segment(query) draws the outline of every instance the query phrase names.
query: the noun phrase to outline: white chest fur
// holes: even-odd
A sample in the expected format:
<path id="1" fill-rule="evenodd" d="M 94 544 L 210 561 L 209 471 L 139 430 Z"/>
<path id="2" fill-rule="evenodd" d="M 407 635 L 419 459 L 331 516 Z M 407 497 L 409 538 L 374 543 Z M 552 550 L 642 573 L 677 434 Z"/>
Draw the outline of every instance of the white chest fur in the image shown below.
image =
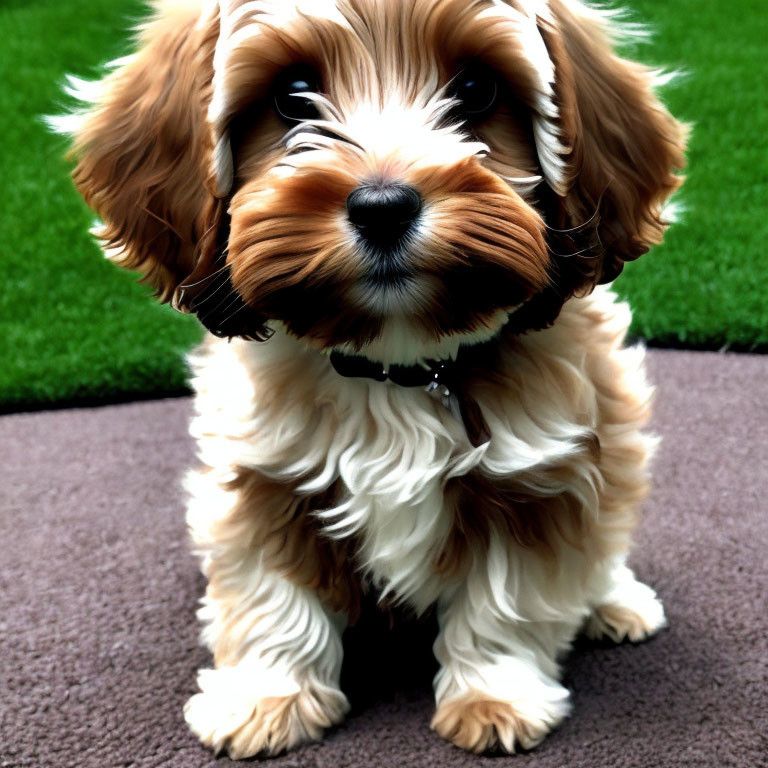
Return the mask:
<path id="1" fill-rule="evenodd" d="M 319 492 L 340 480 L 345 491 L 334 508 L 317 511 L 326 535 L 338 538 L 356 536 L 359 565 L 385 595 L 409 601 L 419 611 L 429 606 L 446 586 L 434 575 L 433 562 L 452 522 L 442 494 L 448 479 L 475 469 L 490 477 L 512 479 L 539 494 L 557 494 L 563 489 L 542 487 L 542 471 L 568 465 L 570 490 L 581 495 L 584 506 L 596 509 L 600 481 L 593 462 L 583 456 L 583 438 L 594 430 L 599 420 L 596 388 L 582 346 L 568 343 L 571 334 L 586 332 L 597 316 L 613 337 L 626 326 L 626 311 L 601 290 L 588 299 L 571 302 L 553 329 L 526 337 L 508 387 L 501 393 L 487 392 L 480 403 L 493 436 L 490 444 L 473 449 L 456 417 L 437 400 L 418 389 L 405 389 L 392 384 L 338 377 L 326 358 L 280 332 L 265 344 L 209 339 L 191 361 L 195 374 L 197 416 L 190 430 L 198 440 L 202 461 L 221 474 L 239 467 L 251 468 L 272 479 L 297 483 L 299 492 Z M 616 353 L 635 357 L 628 365 L 637 369 L 640 357 L 633 351 Z M 562 585 L 555 592 L 567 601 L 573 598 Z"/>
<path id="2" fill-rule="evenodd" d="M 345 491 L 336 507 L 318 512 L 325 534 L 337 538 L 356 536 L 360 564 L 385 595 L 409 599 L 417 608 L 424 608 L 436 599 L 438 586 L 430 565 L 451 521 L 443 502 L 443 487 L 450 475 L 463 473 L 479 463 L 487 449 L 471 447 L 459 422 L 440 402 L 419 389 L 404 389 L 392 384 L 338 377 L 325 358 L 303 349 L 299 343 L 281 334 L 262 345 L 210 340 L 192 362 L 196 370 L 197 414 L 191 428 L 204 462 L 211 467 L 249 467 L 277 480 L 299 481 L 299 492 L 320 492 L 339 479 Z"/>

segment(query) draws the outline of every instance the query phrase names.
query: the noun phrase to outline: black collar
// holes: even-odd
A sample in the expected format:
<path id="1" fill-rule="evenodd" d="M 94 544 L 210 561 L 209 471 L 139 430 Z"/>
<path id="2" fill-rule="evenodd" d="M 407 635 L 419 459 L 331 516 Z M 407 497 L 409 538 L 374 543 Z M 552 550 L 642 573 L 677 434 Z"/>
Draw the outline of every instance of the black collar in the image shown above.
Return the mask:
<path id="1" fill-rule="evenodd" d="M 433 389 L 439 386 L 445 387 L 449 392 L 453 390 L 459 374 L 459 362 L 452 359 L 439 361 L 429 360 L 423 365 L 410 365 L 392 364 L 388 366 L 360 355 L 350 355 L 334 350 L 330 355 L 330 362 L 339 375 L 350 378 L 366 378 L 381 382 L 388 381 L 403 387 L 429 387 Z"/>
<path id="2" fill-rule="evenodd" d="M 360 355 L 347 355 L 335 350 L 330 354 L 330 362 L 339 375 L 351 378 L 366 378 L 381 382 L 389 381 L 403 387 L 424 387 L 430 392 L 437 391 L 448 405 L 450 395 L 459 409 L 457 414 L 464 426 L 470 443 L 476 447 L 486 443 L 491 439 L 490 431 L 479 406 L 469 390 L 469 383 L 471 378 L 493 370 L 498 343 L 495 338 L 485 343 L 460 348 L 455 359 L 437 361 L 429 360 L 423 365 L 384 365 Z"/>

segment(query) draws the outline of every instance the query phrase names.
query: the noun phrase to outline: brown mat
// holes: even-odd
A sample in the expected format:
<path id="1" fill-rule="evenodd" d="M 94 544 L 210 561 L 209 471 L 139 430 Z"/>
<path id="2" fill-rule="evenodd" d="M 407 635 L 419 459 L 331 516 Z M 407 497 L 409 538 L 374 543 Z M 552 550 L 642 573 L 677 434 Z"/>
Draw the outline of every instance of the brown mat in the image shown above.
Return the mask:
<path id="1" fill-rule="evenodd" d="M 653 350 L 650 355 L 652 377 L 658 385 L 656 428 L 665 438 L 656 466 L 655 485 L 632 561 L 640 577 L 656 587 L 666 605 L 671 628 L 652 642 L 633 648 L 580 643 L 567 662 L 566 684 L 574 691 L 574 715 L 534 752 L 509 758 L 475 757 L 444 743 L 427 729 L 432 707 L 428 681 L 433 669 L 425 630 L 399 631 L 394 640 L 369 649 L 363 641 L 371 626 L 365 624 L 346 642 L 350 649 L 344 676 L 355 706 L 347 722 L 323 741 L 273 761 L 279 767 L 449 768 L 456 766 L 616 767 L 707 766 L 748 768 L 768 765 L 768 566 L 768 357 Z M 229 764 L 199 747 L 182 722 L 182 703 L 195 691 L 195 669 L 209 661 L 199 645 L 194 610 L 204 585 L 187 547 L 178 479 L 194 455 L 186 430 L 190 401 L 172 400 L 89 409 L 5 416 L 0 423 L 0 766 L 127 766 L 202 766 Z"/>

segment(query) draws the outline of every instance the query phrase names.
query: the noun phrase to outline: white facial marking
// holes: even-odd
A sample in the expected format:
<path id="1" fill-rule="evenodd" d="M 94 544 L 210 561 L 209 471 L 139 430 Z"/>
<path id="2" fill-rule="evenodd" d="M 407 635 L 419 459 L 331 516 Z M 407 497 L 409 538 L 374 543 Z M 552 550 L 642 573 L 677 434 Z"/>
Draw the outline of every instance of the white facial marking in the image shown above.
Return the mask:
<path id="1" fill-rule="evenodd" d="M 352 32 L 348 22 L 332 0 L 295 0 L 289 3 L 278 0 L 257 0 L 249 2 L 220 0 L 221 31 L 214 58 L 213 95 L 208 114 L 216 145 L 213 163 L 218 195 L 227 195 L 232 183 L 232 160 L 225 126 L 231 117 L 227 81 L 227 66 L 235 48 L 259 34 L 261 24 L 279 28 L 300 16 L 333 22 Z M 560 138 L 557 107 L 554 101 L 554 67 L 537 25 L 537 17 L 551 18 L 546 2 L 526 1 L 521 11 L 502 0 L 492 0 L 492 5 L 479 12 L 481 19 L 503 19 L 537 75 L 534 98 L 535 112 L 533 116 L 534 138 L 544 178 L 558 194 L 565 194 L 565 163 L 563 156 L 567 150 Z M 416 154 L 428 155 L 434 164 L 456 162 L 457 142 L 449 130 L 444 137 L 434 128 L 427 137 L 417 129 L 434 123 L 435 115 L 423 115 L 425 107 L 435 113 L 441 110 L 440 99 L 435 99 L 436 81 L 425 85 L 415 104 L 397 104 L 399 93 L 393 89 L 383 95 L 387 104 L 384 110 L 393 119 L 386 119 L 377 105 L 362 103 L 342 116 L 337 112 L 329 117 L 352 135 L 365 138 L 364 146 L 373 158 L 386 154 L 399 145 Z M 488 148 L 479 143 L 466 142 L 465 150 L 471 154 L 488 153 Z M 442 99 L 443 112 L 447 102 Z M 418 145 L 423 136 L 424 146 Z"/>

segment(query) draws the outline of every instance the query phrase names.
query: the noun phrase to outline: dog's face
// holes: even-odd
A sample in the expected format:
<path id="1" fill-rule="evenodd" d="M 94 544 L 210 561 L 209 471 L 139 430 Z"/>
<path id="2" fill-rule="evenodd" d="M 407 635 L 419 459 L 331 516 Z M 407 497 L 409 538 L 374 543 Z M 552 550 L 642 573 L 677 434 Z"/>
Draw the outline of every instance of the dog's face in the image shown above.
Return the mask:
<path id="1" fill-rule="evenodd" d="M 542 218 L 522 194 L 531 191 L 531 177 L 541 174 L 532 125 L 538 89 L 548 85 L 523 54 L 523 35 L 530 34 L 509 7 L 435 0 L 349 3 L 321 0 L 304 8 L 288 4 L 278 16 L 256 14 L 240 25 L 255 23 L 254 31 L 226 48 L 226 115 L 217 118 L 226 125 L 234 169 L 231 200 L 228 257 L 234 289 L 264 316 L 281 320 L 292 332 L 330 344 L 371 340 L 393 316 L 437 336 L 470 331 L 495 323 L 500 313 L 518 306 L 549 284 L 549 262 Z"/>
<path id="2" fill-rule="evenodd" d="M 499 0 L 222 0 L 215 9 L 187 3 L 161 7 L 159 19 L 147 29 L 138 56 L 107 79 L 98 107 L 85 118 L 76 136 L 80 162 L 74 179 L 106 223 L 101 235 L 126 266 L 144 269 L 167 299 L 177 290 L 177 304 L 191 308 L 217 333 L 261 337 L 267 321 L 280 321 L 291 332 L 320 346 L 364 346 L 395 321 L 431 338 L 495 332 L 509 317 L 520 330 L 550 324 L 568 296 L 616 276 L 624 262 L 643 253 L 662 234 L 661 204 L 680 182 L 671 172 L 681 166 L 682 129 L 653 97 L 649 72 L 612 54 L 605 19 L 569 0 Z"/>

